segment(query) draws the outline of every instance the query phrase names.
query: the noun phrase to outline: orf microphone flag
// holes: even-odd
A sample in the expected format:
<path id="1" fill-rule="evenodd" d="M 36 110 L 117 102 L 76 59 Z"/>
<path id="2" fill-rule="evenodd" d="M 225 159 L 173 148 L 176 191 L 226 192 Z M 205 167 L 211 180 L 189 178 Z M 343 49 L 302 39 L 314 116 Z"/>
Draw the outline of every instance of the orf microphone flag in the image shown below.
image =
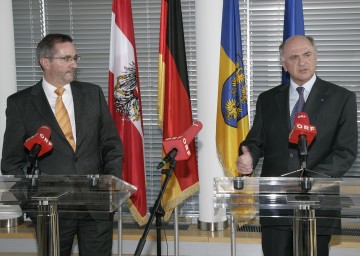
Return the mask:
<path id="1" fill-rule="evenodd" d="M 200 121 L 196 121 L 196 122 L 183 132 L 183 134 L 177 137 L 168 138 L 163 141 L 163 147 L 164 151 L 166 154 L 175 148 L 177 150 L 177 154 L 175 160 L 179 161 L 180 160 L 184 160 L 188 159 L 191 155 L 189 144 L 192 141 L 202 128 L 202 124 Z"/>
<path id="2" fill-rule="evenodd" d="M 161 168 L 168 162 L 172 159 L 179 161 L 183 160 L 187 160 L 191 155 L 191 151 L 189 145 L 202 128 L 202 124 L 200 121 L 196 121 L 196 122 L 183 132 L 180 136 L 176 137 L 168 138 L 163 141 L 163 147 L 165 154 L 167 154 L 157 167 L 159 169 Z"/>
<path id="3" fill-rule="evenodd" d="M 24 146 L 30 151 L 30 155 L 34 156 L 35 158 L 39 157 L 52 150 L 53 146 L 52 142 L 49 140 L 51 133 L 51 129 L 47 126 L 41 126 L 38 130 L 36 134 L 29 138 L 25 141 Z"/>
<path id="4" fill-rule="evenodd" d="M 312 142 L 314 138 L 317 133 L 316 127 L 312 125 L 309 124 L 309 120 L 308 115 L 304 112 L 300 112 L 296 115 L 294 123 L 294 127 L 289 136 L 289 142 L 294 144 L 298 144 L 299 142 L 299 138 L 302 134 L 306 136 L 307 143 L 309 146 Z"/>

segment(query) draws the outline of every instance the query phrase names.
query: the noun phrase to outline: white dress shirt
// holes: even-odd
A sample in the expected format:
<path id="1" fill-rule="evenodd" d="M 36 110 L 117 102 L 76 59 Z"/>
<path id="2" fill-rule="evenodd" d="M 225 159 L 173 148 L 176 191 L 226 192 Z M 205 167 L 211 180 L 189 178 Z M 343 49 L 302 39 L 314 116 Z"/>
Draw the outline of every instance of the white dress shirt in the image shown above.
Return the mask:
<path id="1" fill-rule="evenodd" d="M 70 84 L 67 84 L 63 87 L 66 89 L 62 95 L 62 99 L 69 115 L 72 129 L 73 136 L 76 144 L 76 129 L 75 118 L 74 109 L 73 98 Z M 56 100 L 58 96 L 54 91 L 58 88 L 48 83 L 43 77 L 43 80 L 42 85 L 46 96 L 49 103 L 54 114 L 55 116 L 55 106 Z"/>
<path id="2" fill-rule="evenodd" d="M 299 94 L 296 89 L 299 85 L 297 85 L 294 81 L 290 79 L 289 101 L 289 112 L 291 116 L 291 114 L 293 109 L 299 97 Z M 314 74 L 312 78 L 301 87 L 304 87 L 304 97 L 305 103 L 316 80 L 316 75 Z"/>

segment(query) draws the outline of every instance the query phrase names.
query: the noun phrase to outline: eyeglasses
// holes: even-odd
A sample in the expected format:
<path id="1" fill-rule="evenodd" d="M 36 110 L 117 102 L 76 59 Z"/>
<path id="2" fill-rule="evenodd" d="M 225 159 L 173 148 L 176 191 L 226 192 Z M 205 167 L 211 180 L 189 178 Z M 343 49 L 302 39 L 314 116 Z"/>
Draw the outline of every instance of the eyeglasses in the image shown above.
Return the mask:
<path id="1" fill-rule="evenodd" d="M 81 56 L 77 55 L 73 57 L 69 56 L 61 57 L 45 57 L 43 58 L 52 59 L 58 59 L 63 61 L 67 63 L 71 63 L 69 62 L 74 61 L 76 63 L 80 61 L 80 57 Z"/>

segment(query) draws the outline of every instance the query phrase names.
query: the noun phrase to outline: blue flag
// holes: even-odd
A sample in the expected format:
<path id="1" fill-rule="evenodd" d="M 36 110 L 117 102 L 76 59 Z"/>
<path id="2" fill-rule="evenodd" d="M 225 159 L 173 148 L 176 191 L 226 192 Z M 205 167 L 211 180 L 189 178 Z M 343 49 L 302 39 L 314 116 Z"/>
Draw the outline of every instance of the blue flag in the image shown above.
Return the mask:
<path id="1" fill-rule="evenodd" d="M 285 3 L 284 20 L 283 37 L 283 41 L 287 40 L 290 37 L 296 35 L 305 35 L 303 11 L 302 0 L 286 0 Z M 289 74 L 283 70 L 282 75 L 282 83 L 286 83 L 289 82 Z"/>

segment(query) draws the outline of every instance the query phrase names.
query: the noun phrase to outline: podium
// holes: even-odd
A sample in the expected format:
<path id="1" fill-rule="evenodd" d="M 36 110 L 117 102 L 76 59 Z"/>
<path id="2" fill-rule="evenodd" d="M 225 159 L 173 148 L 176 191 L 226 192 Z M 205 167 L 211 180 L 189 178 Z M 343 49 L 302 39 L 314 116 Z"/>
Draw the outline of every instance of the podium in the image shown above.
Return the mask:
<path id="1" fill-rule="evenodd" d="M 293 226 L 293 247 L 295 256 L 317 256 L 316 237 L 318 230 L 323 229 L 331 230 L 340 229 L 341 219 L 356 219 L 360 217 L 360 180 L 356 178 L 311 178 L 307 177 L 297 178 L 293 178 L 281 177 L 277 178 L 257 177 L 220 177 L 214 179 L 214 209 L 225 208 L 230 219 L 231 245 L 231 255 L 235 255 L 236 249 L 235 230 L 237 224 L 247 222 L 253 218 L 259 218 L 262 225 L 268 222 L 291 225 Z"/>
<path id="2" fill-rule="evenodd" d="M 58 220 L 59 214 L 75 214 L 88 213 L 95 218 L 104 214 L 109 214 L 115 211 L 136 191 L 136 187 L 111 175 L 93 175 L 75 176 L 41 175 L 15 176 L 10 175 L 6 176 L 0 176 L 0 191 L 2 195 L 0 203 L 0 208 L 6 206 L 13 205 L 17 205 L 21 207 L 22 211 L 29 215 L 37 217 L 37 236 L 39 256 L 56 256 L 60 255 L 59 240 L 59 229 Z"/>

